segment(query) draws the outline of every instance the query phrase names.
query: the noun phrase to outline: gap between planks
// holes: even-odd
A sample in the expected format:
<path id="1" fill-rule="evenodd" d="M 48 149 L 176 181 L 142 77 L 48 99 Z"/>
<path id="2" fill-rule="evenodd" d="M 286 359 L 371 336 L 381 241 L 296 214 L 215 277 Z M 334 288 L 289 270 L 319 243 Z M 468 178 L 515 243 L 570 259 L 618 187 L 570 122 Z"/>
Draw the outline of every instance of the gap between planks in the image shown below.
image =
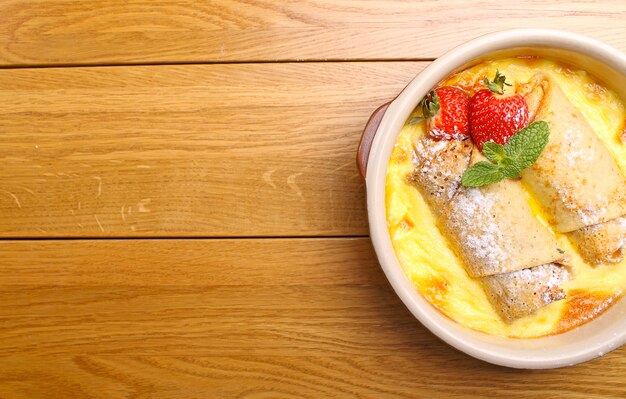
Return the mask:
<path id="1" fill-rule="evenodd" d="M 436 58 L 427 58 L 375 58 L 361 59 L 357 58 L 345 59 L 336 58 L 328 59 L 312 59 L 300 60 L 296 59 L 284 60 L 249 60 L 227 61 L 212 61 L 208 62 L 198 61 L 166 62 L 120 63 L 84 63 L 62 64 L 31 64 L 0 65 L 0 70 L 25 69 L 42 69 L 65 68 L 107 67 L 157 66 L 199 65 L 224 65 L 255 64 L 298 64 L 321 63 L 368 63 L 391 62 L 433 62 Z"/>
<path id="2" fill-rule="evenodd" d="M 112 241 L 135 240 L 288 240 L 332 239 L 352 239 L 369 238 L 369 235 L 349 235 L 345 236 L 339 235 L 308 235 L 306 236 L 179 236 L 117 236 L 113 237 L 99 236 L 78 236 L 56 237 L 23 237 L 19 236 L 13 237 L 0 237 L 0 242 L 15 241 L 72 241 L 89 240 Z"/>

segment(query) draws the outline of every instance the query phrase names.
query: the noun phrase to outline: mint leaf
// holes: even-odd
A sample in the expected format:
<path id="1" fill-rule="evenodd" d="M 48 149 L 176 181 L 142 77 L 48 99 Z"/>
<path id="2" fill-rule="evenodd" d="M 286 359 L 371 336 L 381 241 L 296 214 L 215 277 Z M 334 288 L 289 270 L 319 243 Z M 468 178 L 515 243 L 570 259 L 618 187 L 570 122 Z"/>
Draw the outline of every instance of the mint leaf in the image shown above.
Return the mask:
<path id="1" fill-rule="evenodd" d="M 507 156 L 506 151 L 504 146 L 494 142 L 486 142 L 483 147 L 483 155 L 492 162 L 499 166 L 505 178 L 519 178 L 522 169 L 517 161 Z"/>
<path id="2" fill-rule="evenodd" d="M 481 161 L 468 168 L 464 173 L 462 177 L 462 185 L 468 187 L 477 187 L 495 183 L 503 180 L 505 176 L 500 166 L 485 161 Z"/>
<path id="3" fill-rule="evenodd" d="M 522 170 L 530 166 L 537 160 L 549 141 L 549 127 L 545 121 L 539 121 L 530 124 L 511 137 L 507 144 L 503 146 L 493 142 L 486 142 L 483 147 L 483 154 L 491 163 L 485 161 L 479 162 L 467 169 L 462 176 L 462 185 L 469 187 L 478 187 L 498 182 L 506 178 L 519 178 Z"/>
<path id="4" fill-rule="evenodd" d="M 529 167 L 537 160 L 547 144 L 549 140 L 549 125 L 544 121 L 538 121 L 532 123 L 515 134 L 504 147 L 507 156 L 515 161 L 520 170 Z"/>
<path id="5" fill-rule="evenodd" d="M 519 163 L 509 158 L 505 159 L 509 162 L 506 162 L 506 165 L 500 165 L 505 178 L 509 178 L 511 179 L 520 177 L 522 168 L 520 167 Z"/>
<path id="6" fill-rule="evenodd" d="M 494 163 L 499 164 L 507 155 L 504 146 L 494 142 L 488 142 L 483 145 L 483 155 L 489 160 Z"/>

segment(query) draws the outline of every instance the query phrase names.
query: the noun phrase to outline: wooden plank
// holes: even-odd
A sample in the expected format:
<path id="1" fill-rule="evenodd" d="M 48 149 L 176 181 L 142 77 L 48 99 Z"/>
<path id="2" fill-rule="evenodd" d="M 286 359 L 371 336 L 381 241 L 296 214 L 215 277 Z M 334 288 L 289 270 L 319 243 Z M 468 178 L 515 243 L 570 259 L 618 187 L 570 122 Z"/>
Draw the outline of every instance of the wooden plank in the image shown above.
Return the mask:
<path id="1" fill-rule="evenodd" d="M 447 50 L 478 35 L 510 28 L 533 27 L 562 29 L 589 35 L 626 51 L 626 28 L 623 22 L 626 15 L 626 3 L 606 0 L 597 2 L 563 1 L 524 1 L 512 2 L 463 0 L 443 4 L 435 0 L 416 2 L 396 0 L 358 2 L 347 0 L 297 0 L 276 2 L 271 0 L 37 0 L 13 0 L 0 3 L 0 65 L 124 64 L 147 63 L 301 60 L 409 59 L 438 57 Z"/>
<path id="2" fill-rule="evenodd" d="M 26 69 L 0 71 L 0 163 L 0 237 L 153 236 L 258 236 L 367 235 L 363 184 L 355 165 L 356 150 L 363 126 L 373 109 L 396 95 L 427 63 L 344 63 L 207 65 Z"/>
<path id="3" fill-rule="evenodd" d="M 384 354 L 389 349 L 433 343 L 433 338 L 423 332 L 389 288 L 377 265 L 368 239 L 309 239 L 225 240 L 18 241 L 0 241 L 0 287 L 0 353 L 62 354 L 77 348 L 83 353 L 125 353 L 148 354 L 163 350 L 176 355 L 210 355 L 275 354 L 277 350 L 284 355 L 309 354 Z"/>
<path id="4" fill-rule="evenodd" d="M 0 396 L 16 399 L 27 399 L 57 397 L 108 398 L 148 397 L 158 399 L 213 397 L 220 398 L 335 398 L 428 398 L 432 397 L 477 398 L 508 398 L 531 399 L 541 397 L 571 399 L 622 399 L 625 390 L 623 372 L 625 367 L 624 356 L 609 355 L 597 362 L 565 369 L 538 371 L 509 370 L 485 364 L 457 353 L 450 356 L 415 357 L 411 355 L 396 354 L 385 356 L 249 356 L 226 357 L 147 355 L 138 356 L 120 355 L 84 355 L 78 353 L 74 356 L 10 356 L 0 358 Z"/>
<path id="5" fill-rule="evenodd" d="M 217 287 L 258 286 L 273 287 L 347 285 L 386 285 L 386 280 L 378 265 L 368 238 L 322 239 L 219 239 L 189 240 L 166 239 L 154 240 L 40 240 L 0 241 L 0 282 L 4 288 L 11 287 L 15 288 L 44 285 L 58 287 L 84 286 L 163 287 L 204 287 L 213 286 Z"/>
<path id="6" fill-rule="evenodd" d="M 439 397 L 582 398 L 622 398 L 625 391 L 626 348 L 619 349 L 597 360 L 566 369 L 539 371 L 511 370 L 479 362 L 447 346 L 426 331 L 402 305 L 384 279 L 367 239 L 174 240 L 90 240 L 0 241 L 0 397 L 22 398 L 57 397 L 113 398 L 130 396 L 162 398 L 207 397 L 323 397 L 406 398 L 426 395 Z"/>

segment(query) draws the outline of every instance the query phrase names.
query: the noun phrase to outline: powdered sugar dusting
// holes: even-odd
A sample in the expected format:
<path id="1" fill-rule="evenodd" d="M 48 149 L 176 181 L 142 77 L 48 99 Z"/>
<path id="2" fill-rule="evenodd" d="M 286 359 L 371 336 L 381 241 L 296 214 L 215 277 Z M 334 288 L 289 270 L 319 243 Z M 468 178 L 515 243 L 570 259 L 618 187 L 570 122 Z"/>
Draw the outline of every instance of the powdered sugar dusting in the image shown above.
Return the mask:
<path id="1" fill-rule="evenodd" d="M 624 253 L 624 246 L 626 243 L 626 217 L 619 217 L 614 219 L 582 228 L 571 233 L 570 236 L 578 247 L 580 253 L 583 259 L 592 264 L 613 263 L 619 262 L 623 259 Z"/>
<path id="2" fill-rule="evenodd" d="M 438 129 L 434 129 L 430 130 L 430 134 L 434 136 L 448 141 L 453 140 L 463 140 L 467 138 L 467 134 L 461 131 L 457 126 L 453 126 L 451 130 L 455 131 L 451 134 L 445 131 Z"/>
<path id="3" fill-rule="evenodd" d="M 626 217 L 622 217 L 618 219 L 618 221 L 620 228 L 624 231 L 626 231 Z M 625 233 L 618 243 L 618 248 L 621 248 L 625 246 L 626 244 L 626 235 Z"/>
<path id="4" fill-rule="evenodd" d="M 438 141 L 427 138 L 423 138 L 416 141 L 415 146 L 415 164 L 416 166 L 423 163 L 424 161 L 432 159 L 437 156 L 449 145 L 449 141 L 442 140 Z"/>
<path id="5" fill-rule="evenodd" d="M 550 263 L 531 268 L 524 269 L 507 274 L 507 277 L 514 278 L 518 285 L 522 284 L 526 285 L 535 284 L 541 284 L 541 289 L 534 289 L 540 300 L 544 303 L 549 303 L 557 299 L 565 298 L 565 294 L 561 291 L 560 287 L 569 277 L 569 273 L 567 269 L 556 264 Z M 558 289 L 558 293 L 554 291 Z"/>
<path id="6" fill-rule="evenodd" d="M 591 161 L 595 152 L 589 148 L 580 148 L 580 149 L 570 152 L 567 157 L 568 166 L 575 167 L 578 162 L 585 161 Z"/>
<path id="7" fill-rule="evenodd" d="M 424 138 L 415 142 L 414 149 L 416 167 L 414 172 L 408 176 L 408 180 L 417 184 L 435 212 L 441 212 L 449 201 L 453 198 L 461 183 L 461 177 L 469 162 L 472 150 L 472 143 L 457 141 L 436 141 L 428 138 Z"/>
<path id="8" fill-rule="evenodd" d="M 561 286 L 565 281 L 569 279 L 569 273 L 566 268 L 553 264 L 546 264 L 530 269 L 532 272 L 528 278 L 535 281 L 543 283 L 543 289 L 539 290 L 538 294 L 541 301 L 546 304 L 550 303 L 556 300 L 565 298 L 566 294 L 562 291 Z"/>
<path id="9" fill-rule="evenodd" d="M 431 194 L 437 197 L 443 196 L 446 199 L 450 200 L 456 191 L 456 184 L 442 184 L 442 180 L 447 181 L 454 179 L 450 170 L 438 168 L 437 167 L 433 168 L 433 159 L 427 159 L 422 165 L 419 172 L 423 177 L 425 179 L 429 180 L 431 188 L 432 186 L 435 190 L 431 190 Z"/>
<path id="10" fill-rule="evenodd" d="M 565 209 L 575 212 L 580 220 L 583 224 L 589 226 L 600 222 L 603 216 L 607 215 L 607 208 L 609 204 L 608 200 L 600 194 L 596 194 L 595 199 L 590 199 L 587 203 L 581 204 L 576 201 L 573 188 L 570 186 L 561 185 L 555 187 L 558 197 L 558 199 Z"/>
<path id="11" fill-rule="evenodd" d="M 564 135 L 564 138 L 568 146 L 569 150 L 565 155 L 569 167 L 575 167 L 580 161 L 592 161 L 595 153 L 592 147 L 582 141 L 582 135 L 577 125 L 573 124 L 569 125 Z"/>
<path id="12" fill-rule="evenodd" d="M 490 268 L 497 268 L 507 257 L 507 249 L 503 245 L 503 234 L 498 225 L 492 221 L 494 201 L 493 194 L 484 192 L 479 188 L 464 189 L 455 199 L 454 210 L 454 216 L 451 216 L 455 225 L 462 226 L 473 226 L 473 229 L 467 229 L 467 233 L 463 235 L 463 243 L 469 251 L 472 251 L 476 257 L 481 259 Z"/>
<path id="13" fill-rule="evenodd" d="M 566 294 L 560 286 L 569 278 L 569 271 L 564 267 L 555 263 L 548 263 L 534 267 L 503 274 L 485 277 L 483 281 L 486 285 L 487 291 L 498 312 L 506 319 L 510 321 L 533 313 L 538 309 L 552 302 L 565 298 Z"/>
<path id="14" fill-rule="evenodd" d="M 528 121 L 528 110 L 522 107 L 516 106 L 507 107 L 507 108 L 503 115 L 503 119 L 506 124 L 510 124 L 511 121 L 514 126 L 524 126 Z"/>

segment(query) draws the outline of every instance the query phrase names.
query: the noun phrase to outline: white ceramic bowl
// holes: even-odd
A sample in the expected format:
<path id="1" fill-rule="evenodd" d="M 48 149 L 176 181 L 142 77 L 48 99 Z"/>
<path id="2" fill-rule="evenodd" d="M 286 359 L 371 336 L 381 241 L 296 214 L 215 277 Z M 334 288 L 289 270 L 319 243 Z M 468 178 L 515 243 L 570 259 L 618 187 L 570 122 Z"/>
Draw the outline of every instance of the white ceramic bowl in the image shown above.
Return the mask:
<path id="1" fill-rule="evenodd" d="M 603 82 L 618 93 L 622 99 L 626 99 L 626 56 L 615 49 L 593 39 L 563 31 L 536 29 L 519 29 L 500 32 L 483 36 L 457 47 L 435 61 L 415 77 L 394 101 L 376 111 L 368 123 L 359 151 L 359 166 L 366 177 L 368 212 L 371 238 L 380 263 L 394 290 L 414 316 L 433 333 L 452 346 L 472 356 L 494 364 L 517 368 L 554 368 L 572 365 L 598 357 L 626 343 L 626 299 L 622 298 L 601 316 L 588 323 L 562 334 L 532 339 L 505 338 L 482 333 L 463 327 L 440 313 L 416 291 L 405 275 L 395 255 L 387 228 L 385 213 L 385 182 L 387 166 L 396 137 L 412 111 L 424 95 L 440 81 L 454 71 L 463 69 L 484 59 L 508 55 L 532 54 L 552 58 L 585 70 L 595 76 L 601 76 Z M 375 133 L 373 142 L 367 140 Z"/>

